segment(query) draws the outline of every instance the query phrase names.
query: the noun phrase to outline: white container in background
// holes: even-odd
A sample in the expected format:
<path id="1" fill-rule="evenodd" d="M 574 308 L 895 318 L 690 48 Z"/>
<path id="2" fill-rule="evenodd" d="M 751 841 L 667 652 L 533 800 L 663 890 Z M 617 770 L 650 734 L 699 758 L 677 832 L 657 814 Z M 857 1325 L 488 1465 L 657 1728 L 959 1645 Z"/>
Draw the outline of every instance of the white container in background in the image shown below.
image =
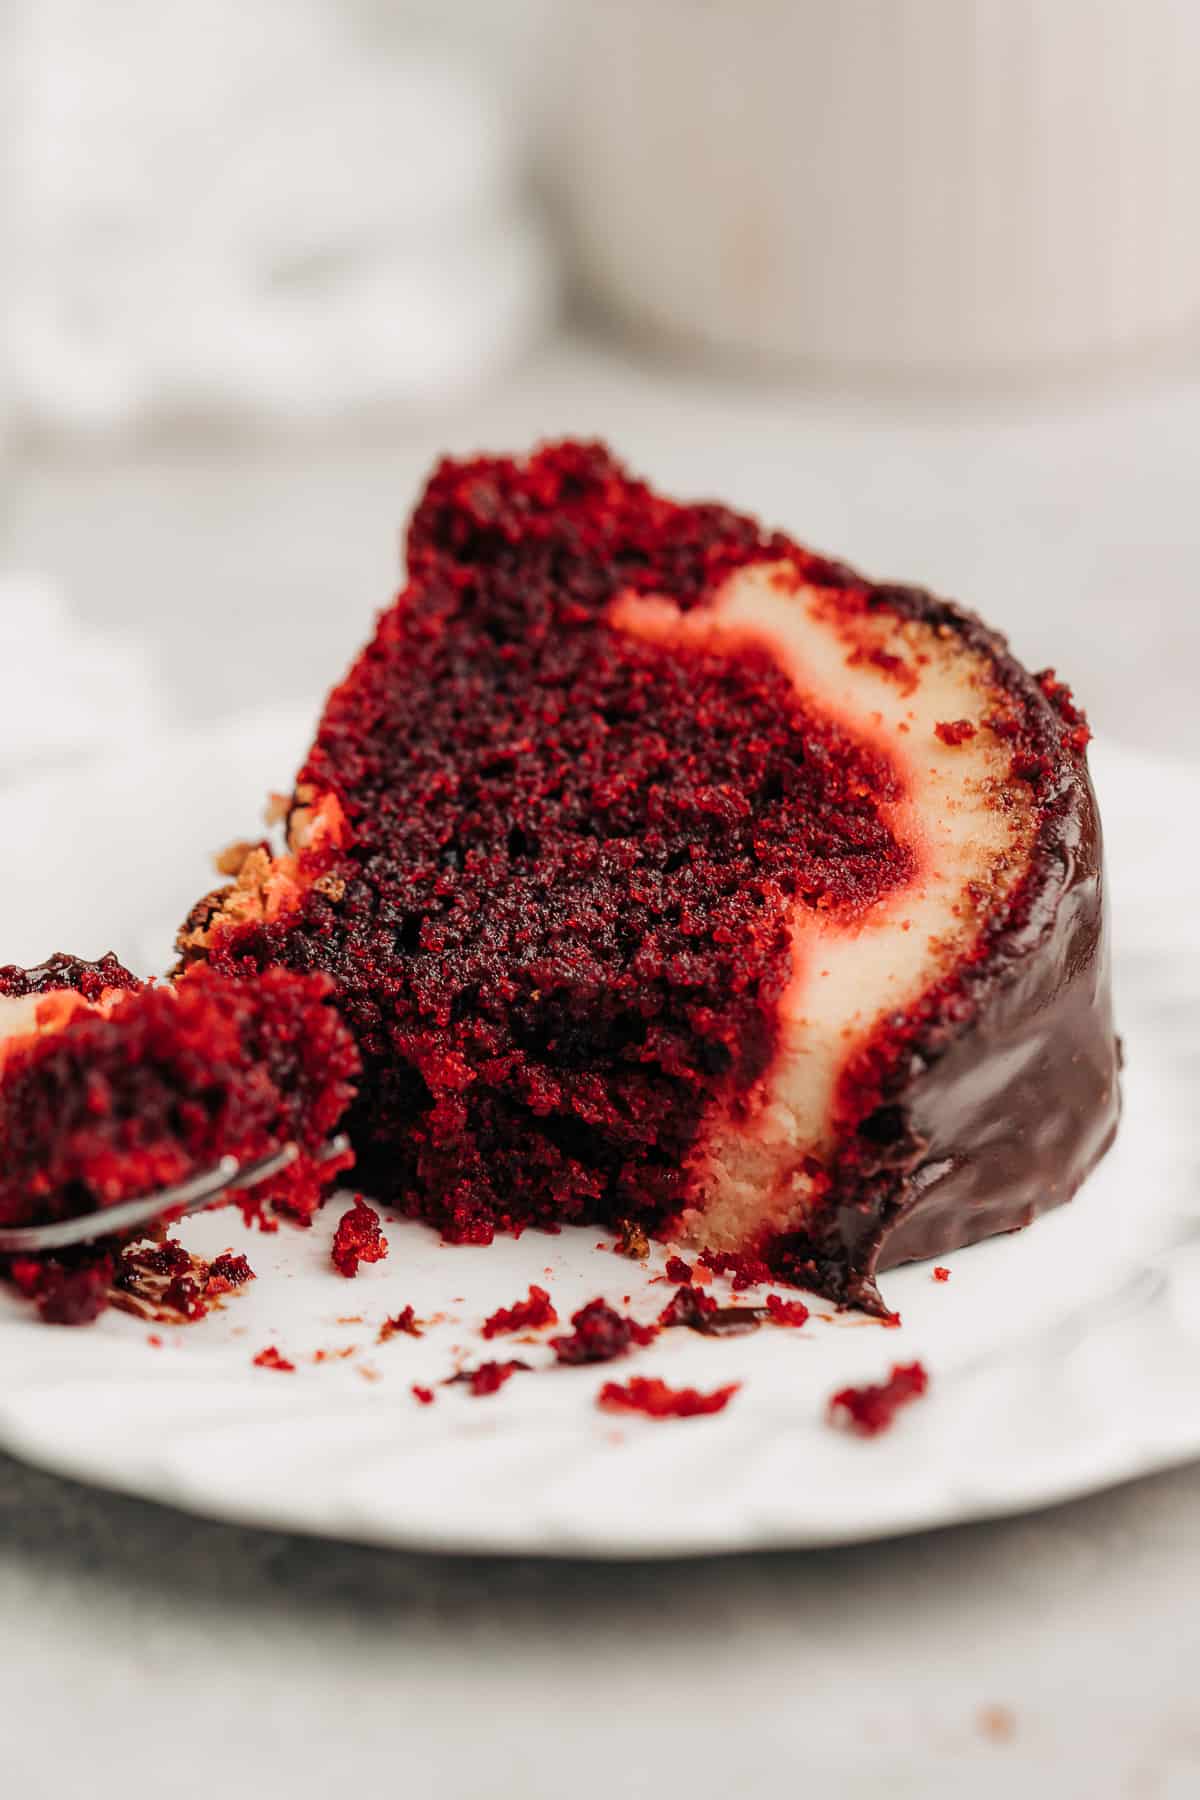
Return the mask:
<path id="1" fill-rule="evenodd" d="M 1200 325 L 1200 0 L 579 0 L 570 9 L 555 164 L 584 286 L 629 322 L 701 346 L 764 358 L 898 369 L 991 369 L 1060 363 L 1143 348 Z"/>

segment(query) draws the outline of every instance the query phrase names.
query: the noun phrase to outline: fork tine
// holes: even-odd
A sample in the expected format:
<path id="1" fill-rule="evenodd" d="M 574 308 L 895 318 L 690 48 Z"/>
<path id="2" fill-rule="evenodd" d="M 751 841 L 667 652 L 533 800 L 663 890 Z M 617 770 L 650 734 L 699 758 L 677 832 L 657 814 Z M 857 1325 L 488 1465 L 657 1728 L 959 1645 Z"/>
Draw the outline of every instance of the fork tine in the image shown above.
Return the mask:
<path id="1" fill-rule="evenodd" d="M 43 1225 L 0 1228 L 0 1254 L 35 1254 L 86 1243 L 143 1225 L 169 1213 L 180 1216 L 204 1209 L 225 1191 L 252 1187 L 291 1166 L 300 1154 L 297 1145 L 290 1142 L 277 1151 L 243 1166 L 232 1156 L 224 1156 L 213 1168 L 198 1174 L 179 1184 L 114 1206 Z M 326 1145 L 321 1160 L 326 1161 L 348 1149 L 348 1138 L 339 1134 Z"/>

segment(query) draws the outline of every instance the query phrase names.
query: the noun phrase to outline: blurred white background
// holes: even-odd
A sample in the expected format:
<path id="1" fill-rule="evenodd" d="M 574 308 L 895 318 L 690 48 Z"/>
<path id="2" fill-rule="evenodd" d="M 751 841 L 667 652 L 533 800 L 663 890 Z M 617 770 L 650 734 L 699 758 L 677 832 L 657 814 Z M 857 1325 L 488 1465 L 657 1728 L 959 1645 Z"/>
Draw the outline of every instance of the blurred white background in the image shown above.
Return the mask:
<path id="1" fill-rule="evenodd" d="M 720 494 L 879 575 L 922 581 L 967 602 L 1007 629 L 1027 661 L 1061 667 L 1109 734 L 1179 753 L 1200 750 L 1197 471 L 1200 444 L 1200 9 L 1183 0 L 797 0 L 559 0 L 18 0 L 5 0 L 1 340 L 7 436 L 0 644 L 25 696 L 0 741 L 0 771 L 105 738 L 283 699 L 317 703 L 398 581 L 398 534 L 425 469 L 442 449 L 520 448 L 547 434 L 599 434 L 668 490 Z"/>

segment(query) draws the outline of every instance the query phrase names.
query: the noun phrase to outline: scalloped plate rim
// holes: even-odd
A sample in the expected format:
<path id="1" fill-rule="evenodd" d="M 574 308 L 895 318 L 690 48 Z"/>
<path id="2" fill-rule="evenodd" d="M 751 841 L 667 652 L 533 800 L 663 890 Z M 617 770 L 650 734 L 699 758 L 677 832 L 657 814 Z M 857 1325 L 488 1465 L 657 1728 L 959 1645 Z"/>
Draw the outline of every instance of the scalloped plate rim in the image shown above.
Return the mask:
<path id="1" fill-rule="evenodd" d="M 1003 1480 L 989 1494 L 986 1467 L 966 1473 L 952 1458 L 919 1466 L 917 1480 L 904 1462 L 904 1437 L 896 1433 L 884 1443 L 856 1446 L 864 1479 L 835 1480 L 811 1505 L 793 1505 L 777 1488 L 735 1496 L 727 1478 L 715 1505 L 685 1515 L 652 1505 L 623 1509 L 606 1528 L 588 1508 L 581 1517 L 538 1508 L 537 1495 L 509 1497 L 508 1515 L 490 1516 L 482 1507 L 473 1519 L 454 1508 L 446 1524 L 437 1523 L 437 1497 L 389 1512 L 351 1480 L 347 1492 L 327 1488 L 315 1505 L 302 1483 L 280 1488 L 244 1472 L 241 1480 L 222 1479 L 219 1458 L 208 1474 L 187 1461 L 186 1442 L 173 1456 L 170 1435 L 132 1458 L 52 1413 L 41 1428 L 29 1418 L 29 1408 L 59 1389 L 62 1366 L 74 1364 L 76 1342 L 102 1346 L 71 1377 L 87 1386 L 87 1370 L 111 1394 L 109 1370 L 140 1372 L 126 1350 L 134 1337 L 55 1333 L 0 1318 L 0 1348 L 19 1348 L 15 1372 L 0 1399 L 0 1449 L 69 1479 L 222 1522 L 433 1553 L 522 1555 L 623 1560 L 696 1557 L 750 1551 L 846 1545 L 1041 1510 L 1183 1464 L 1200 1455 L 1200 1407 L 1194 1418 L 1129 1405 L 1090 1436 L 1055 1440 L 1054 1454 L 1030 1457 L 1020 1478 Z M 1104 802 L 1111 843 L 1120 843 L 1122 902 L 1129 927 L 1120 967 L 1131 1028 L 1128 1035 L 1146 1073 L 1140 1113 L 1128 1122 L 1112 1158 L 1132 1159 L 1131 1135 L 1153 1152 L 1148 1167 L 1161 1173 L 1165 1188 L 1147 1214 L 1160 1223 L 1195 1218 L 1189 1167 L 1200 1151 L 1200 1129 L 1192 1124 L 1177 1075 L 1179 1042 L 1200 1065 L 1200 1028 L 1178 1018 L 1180 983 L 1192 984 L 1200 1011 L 1200 945 L 1182 910 L 1163 905 L 1154 854 L 1166 833 L 1166 816 L 1185 787 L 1190 797 L 1197 777 L 1187 766 L 1111 750 L 1097 758 L 1114 803 Z M 163 822 L 166 797 L 184 767 L 216 767 L 235 794 L 228 811 L 232 836 L 253 780 L 257 792 L 284 778 L 270 746 L 300 729 L 294 715 L 275 712 L 164 739 L 157 751 L 139 828 Z M 622 1428 L 633 1438 L 656 1443 L 654 1459 L 689 1467 L 704 1460 L 703 1444 L 711 1441 L 714 1462 L 724 1444 L 748 1437 L 771 1452 L 822 1442 L 817 1416 L 785 1417 L 754 1435 L 754 1405 L 733 1432 L 724 1428 L 744 1396 L 719 1420 L 652 1425 L 636 1419 Z M 1200 1271 L 1172 1266 L 1165 1238 L 1156 1251 L 1152 1243 L 1144 1266 L 1164 1269 L 1170 1300 L 1135 1312 L 1111 1330 L 1133 1332 L 1142 1347 L 1179 1364 L 1178 1349 L 1200 1325 Z M 460 1447 L 473 1435 L 484 1444 L 480 1475 L 487 1473 L 487 1444 L 499 1436 L 509 1450 L 525 1441 L 522 1414 L 500 1411 L 455 1431 L 457 1395 L 437 1409 L 446 1415 L 434 1429 L 420 1408 L 410 1412 L 414 1456 L 423 1442 L 443 1439 Z M 188 1381 L 175 1384 L 165 1363 L 152 1383 L 138 1382 L 138 1397 L 175 1393 L 178 1404 L 191 1386 L 248 1394 L 245 1370 L 226 1356 L 189 1370 Z M 1021 1235 L 1018 1253 L 1033 1271 L 1051 1250 L 1052 1238 L 1045 1229 L 1061 1212 Z M 600 1440 L 593 1426 L 590 1437 L 573 1417 L 559 1427 L 552 1415 L 544 1421 L 546 1445 L 560 1428 L 565 1442 L 585 1441 L 592 1457 Z M 836 1383 L 845 1360 L 863 1348 L 844 1333 L 835 1351 L 826 1332 L 829 1389 Z M 994 1352 L 982 1360 L 998 1379 L 1020 1379 L 1021 1356 Z M 989 1246 L 959 1254 L 964 1287 L 981 1280 Z M 72 791 L 67 776 L 29 785 L 41 806 Z M 358 1403 L 343 1413 L 368 1423 L 367 1444 L 381 1417 L 358 1389 Z M 274 1405 L 285 1432 L 304 1410 L 280 1395 Z M 1105 1165 L 1064 1213 L 1087 1207 L 1089 1192 L 1105 1179 Z M 1148 774 L 1164 784 L 1161 816 L 1148 801 Z M 904 1350 L 905 1329 L 879 1350 L 879 1361 Z M 553 1254 L 547 1241 L 529 1233 L 539 1264 Z M 117 791 L 127 764 L 115 761 L 107 770 L 112 791 Z M 240 1417 L 252 1434 L 259 1429 L 257 1400 Z M 932 1319 L 927 1298 L 906 1270 L 909 1291 Z M 678 1433 L 678 1450 L 645 1437 L 646 1433 Z M 915 1443 L 935 1427 L 921 1425 L 914 1408 Z M 510 1251 L 495 1266 L 516 1268 L 521 1258 Z M 402 1430 L 387 1439 L 387 1456 L 395 1457 Z M 343 1388 L 331 1388 L 322 1404 L 332 1409 Z M 625 1286 L 635 1283 L 627 1265 L 616 1272 Z M 36 828 L 37 807 L 25 811 L 26 827 Z M 679 1361 L 699 1368 L 692 1346 Z M 1109 1347 L 1101 1333 L 1093 1345 L 1098 1355 Z M 724 1379 L 719 1367 L 708 1366 L 709 1381 Z M 1079 1338 L 1085 1350 L 1093 1335 L 1090 1327 Z M 124 827 L 138 824 L 136 805 Z M 107 1358 L 105 1344 L 121 1350 Z M 419 1229 L 400 1224 L 397 1234 Z M 1167 867 L 1158 851 L 1159 875 Z"/>

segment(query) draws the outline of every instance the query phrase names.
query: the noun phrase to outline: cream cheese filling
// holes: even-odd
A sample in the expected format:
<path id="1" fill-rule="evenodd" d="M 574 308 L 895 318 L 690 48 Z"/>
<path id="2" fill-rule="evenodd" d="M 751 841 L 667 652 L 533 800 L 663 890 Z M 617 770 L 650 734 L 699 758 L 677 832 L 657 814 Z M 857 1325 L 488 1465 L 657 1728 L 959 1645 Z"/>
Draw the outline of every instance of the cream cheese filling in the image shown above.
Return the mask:
<path id="1" fill-rule="evenodd" d="M 833 1107 L 839 1078 L 848 1060 L 888 1016 L 907 1009 L 968 951 L 990 912 L 1011 892 L 1026 866 L 1036 824 L 1031 792 L 1009 774 L 1011 747 L 981 724 L 1003 703 L 988 656 L 965 645 L 956 631 L 882 612 L 846 614 L 826 591 L 805 586 L 791 564 L 762 564 L 733 573 L 709 605 L 684 613 L 666 597 L 626 595 L 611 610 L 615 627 L 660 643 L 733 653 L 751 641 L 769 653 L 806 701 L 888 755 L 904 783 L 903 798 L 880 809 L 893 834 L 917 853 L 914 881 L 849 919 L 797 906 L 793 919 L 794 973 L 782 1003 L 777 1055 L 749 1105 L 710 1118 L 694 1157 L 696 1204 L 682 1220 L 683 1236 L 718 1249 L 742 1248 L 764 1230 L 787 1231 L 801 1226 L 814 1193 L 803 1159 L 826 1163 L 835 1147 Z M 977 729 L 959 745 L 942 742 L 935 727 L 963 719 Z"/>
<path id="2" fill-rule="evenodd" d="M 19 996 L 0 996 L 0 1041 L 31 1034 L 37 1030 L 37 1008 L 42 995 Z"/>

